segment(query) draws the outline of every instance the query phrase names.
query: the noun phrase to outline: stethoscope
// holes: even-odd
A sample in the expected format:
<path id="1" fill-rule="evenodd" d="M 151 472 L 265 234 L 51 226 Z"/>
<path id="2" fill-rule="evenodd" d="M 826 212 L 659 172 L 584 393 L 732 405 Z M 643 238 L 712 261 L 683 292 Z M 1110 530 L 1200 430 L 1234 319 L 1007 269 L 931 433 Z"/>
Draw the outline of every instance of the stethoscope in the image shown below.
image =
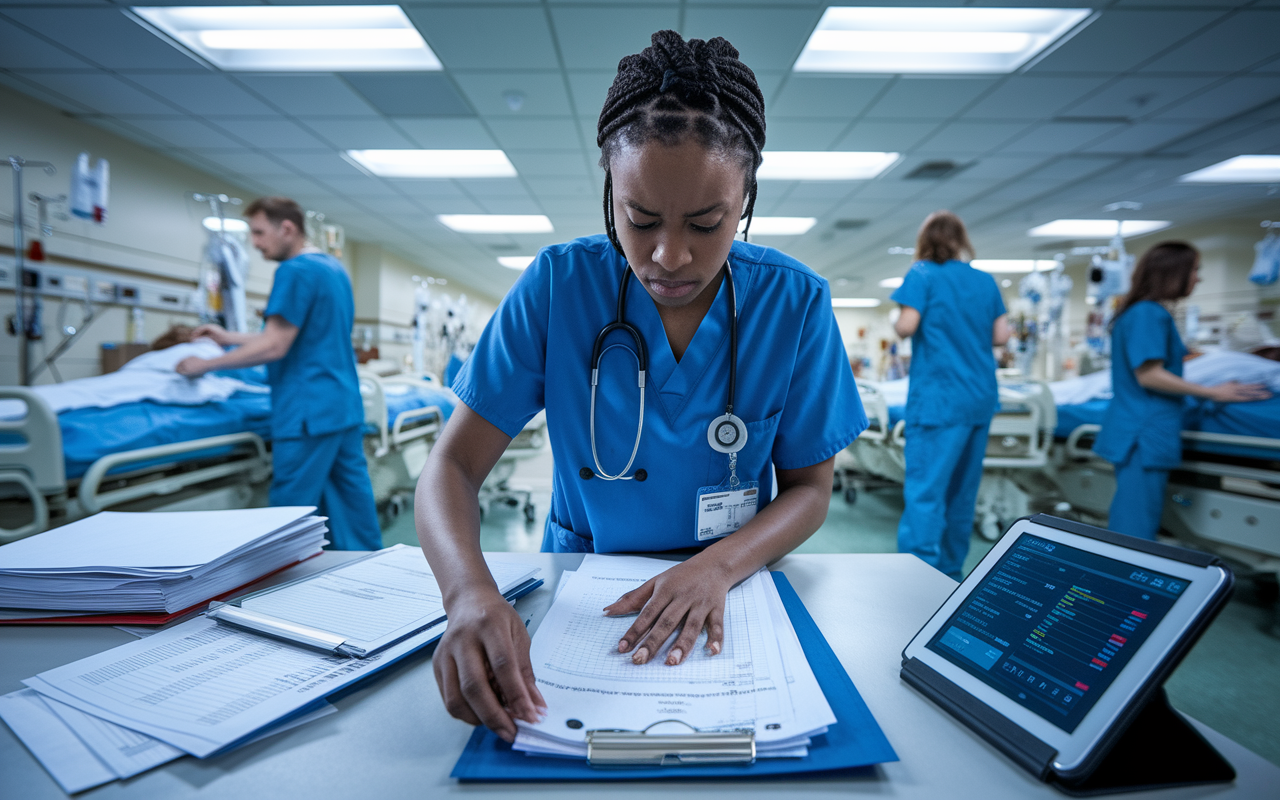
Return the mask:
<path id="1" fill-rule="evenodd" d="M 647 471 L 638 468 L 632 475 L 627 475 L 636 458 L 643 429 L 645 409 L 646 376 L 648 369 L 648 351 L 641 333 L 625 319 L 626 299 L 632 271 L 628 264 L 624 269 L 618 294 L 616 318 L 601 329 L 594 342 L 591 361 L 591 392 L 589 422 L 591 447 L 595 468 L 583 467 L 579 472 L 581 479 L 597 477 L 607 481 L 622 480 L 646 481 Z M 599 367 L 603 354 L 616 347 L 626 350 L 636 357 L 640 398 L 637 431 L 631 455 L 626 465 L 618 474 L 609 475 L 602 466 L 598 456 L 596 440 L 596 397 Z M 730 265 L 726 258 L 725 269 L 728 281 L 731 312 L 729 335 L 729 359 L 728 396 L 725 414 L 712 420 L 708 427 L 707 438 L 709 445 L 718 452 L 733 455 L 745 446 L 748 436 L 745 423 L 733 413 L 736 386 L 737 322 L 736 290 Z M 632 337 L 636 350 L 631 350 L 620 342 L 605 347 L 605 340 L 613 331 L 621 331 Z"/>

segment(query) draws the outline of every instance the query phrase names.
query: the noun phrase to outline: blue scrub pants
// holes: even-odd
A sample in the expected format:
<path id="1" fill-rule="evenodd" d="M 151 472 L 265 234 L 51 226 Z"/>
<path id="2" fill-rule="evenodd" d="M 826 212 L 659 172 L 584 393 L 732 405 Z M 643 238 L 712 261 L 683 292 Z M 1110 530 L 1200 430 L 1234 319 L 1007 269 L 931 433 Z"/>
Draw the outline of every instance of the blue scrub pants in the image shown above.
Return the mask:
<path id="1" fill-rule="evenodd" d="M 383 546 L 373 493 L 363 447 L 361 425 L 331 434 L 275 439 L 273 443 L 273 477 L 269 496 L 271 506 L 317 506 L 321 515 L 328 517 L 329 538 L 337 550 L 377 550 Z"/>
<path id="2" fill-rule="evenodd" d="M 1160 527 L 1166 487 L 1169 475 L 1169 470 L 1144 468 L 1136 447 L 1123 464 L 1115 465 L 1116 491 L 1110 507 L 1108 527 L 1113 531 L 1149 540 L 1155 540 Z"/>
<path id="3" fill-rule="evenodd" d="M 963 564 L 968 552 L 973 529 L 977 495 L 982 475 L 982 464 L 988 440 L 989 422 L 980 425 L 936 426 L 908 425 L 905 430 L 906 473 L 903 493 L 905 506 L 898 530 L 898 552 L 913 554 L 953 579 L 961 580 Z"/>

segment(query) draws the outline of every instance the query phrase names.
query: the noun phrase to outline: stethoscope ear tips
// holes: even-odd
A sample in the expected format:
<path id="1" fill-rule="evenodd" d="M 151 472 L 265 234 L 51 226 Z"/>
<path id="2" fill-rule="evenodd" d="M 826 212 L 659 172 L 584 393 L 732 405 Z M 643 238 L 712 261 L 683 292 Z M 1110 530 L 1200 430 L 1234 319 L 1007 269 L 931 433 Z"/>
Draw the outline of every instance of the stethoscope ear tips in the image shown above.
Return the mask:
<path id="1" fill-rule="evenodd" d="M 745 446 L 748 436 L 746 425 L 741 419 L 731 414 L 726 414 L 712 421 L 708 428 L 707 436 L 709 445 L 716 451 L 727 454 L 735 453 L 741 450 Z"/>

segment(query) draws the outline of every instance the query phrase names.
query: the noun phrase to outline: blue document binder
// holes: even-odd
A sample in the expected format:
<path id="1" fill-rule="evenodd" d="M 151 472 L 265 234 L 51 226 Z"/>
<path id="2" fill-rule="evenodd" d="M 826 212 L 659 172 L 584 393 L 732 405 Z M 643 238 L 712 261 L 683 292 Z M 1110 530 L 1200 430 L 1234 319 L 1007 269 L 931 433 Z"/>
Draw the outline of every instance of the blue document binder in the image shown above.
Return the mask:
<path id="1" fill-rule="evenodd" d="M 871 775 L 870 766 L 899 759 L 837 658 L 783 573 L 773 572 L 774 582 L 810 665 L 838 721 L 825 734 L 814 738 L 807 758 L 761 758 L 750 764 L 596 769 L 579 759 L 530 756 L 515 750 L 485 727 L 477 727 L 450 776 L 459 780 L 477 782 L 611 780 L 710 778 L 807 775 L 841 773 Z"/>

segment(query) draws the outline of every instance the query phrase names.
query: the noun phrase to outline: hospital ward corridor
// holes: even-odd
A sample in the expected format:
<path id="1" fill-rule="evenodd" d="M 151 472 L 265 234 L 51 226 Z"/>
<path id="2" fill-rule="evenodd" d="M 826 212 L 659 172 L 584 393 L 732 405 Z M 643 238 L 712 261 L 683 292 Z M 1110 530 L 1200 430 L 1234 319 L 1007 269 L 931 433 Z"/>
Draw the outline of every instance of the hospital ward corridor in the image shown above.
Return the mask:
<path id="1" fill-rule="evenodd" d="M 1280 797 L 1280 6 L 1273 0 L 1146 0 L 844 3 L 780 0 L 0 0 L 0 298 L 0 797 L 196 800 L 566 796 L 823 797 L 834 794 L 991 800 L 1114 795 L 1140 800 Z"/>

